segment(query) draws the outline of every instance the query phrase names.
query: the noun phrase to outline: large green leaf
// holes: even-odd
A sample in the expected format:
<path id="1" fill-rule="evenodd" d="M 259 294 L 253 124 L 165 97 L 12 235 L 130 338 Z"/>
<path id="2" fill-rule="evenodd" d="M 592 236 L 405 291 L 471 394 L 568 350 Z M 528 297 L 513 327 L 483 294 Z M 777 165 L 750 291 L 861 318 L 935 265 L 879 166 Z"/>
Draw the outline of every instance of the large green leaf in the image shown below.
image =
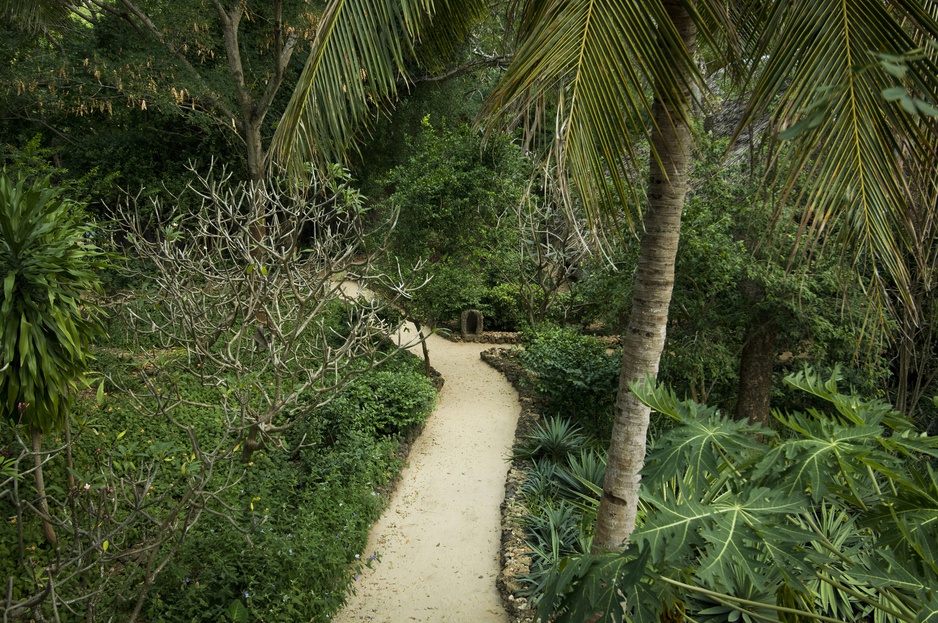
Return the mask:
<path id="1" fill-rule="evenodd" d="M 788 415 L 776 414 L 776 418 L 787 427 L 798 432 L 800 436 L 782 442 L 766 454 L 751 476 L 755 481 L 768 483 L 790 493 L 805 492 L 818 501 L 832 494 L 843 495 L 859 506 L 865 505 L 877 494 L 871 470 L 895 478 L 902 473 L 901 460 L 878 448 L 884 430 L 880 427 L 843 426 L 797 413 Z"/>
<path id="2" fill-rule="evenodd" d="M 703 406 L 691 400 L 679 401 L 673 391 L 663 387 L 653 387 L 649 384 L 634 384 L 631 389 L 641 401 L 656 411 L 675 420 L 679 423 L 654 442 L 646 460 L 642 475 L 646 486 L 654 489 L 664 482 L 681 475 L 683 480 L 688 480 L 694 491 L 706 491 L 708 483 L 719 478 L 728 471 L 731 473 L 740 469 L 767 450 L 766 445 L 757 440 L 757 436 L 772 437 L 774 432 L 756 425 L 722 416 L 715 408 Z"/>
<path id="3" fill-rule="evenodd" d="M 720 587 L 723 577 L 729 577 L 735 568 L 745 560 L 743 576 L 758 587 L 764 587 L 765 578 L 771 575 L 765 565 L 757 562 L 761 558 L 760 543 L 771 538 L 780 547 L 803 541 L 805 533 L 791 531 L 786 516 L 799 513 L 807 503 L 803 496 L 762 488 L 749 490 L 746 498 L 727 496 L 707 504 L 690 499 L 665 500 L 649 494 L 643 498 L 651 507 L 647 514 L 644 525 L 633 533 L 633 540 L 649 548 L 655 561 L 686 556 L 689 551 L 698 551 L 697 577 L 709 585 Z M 782 525 L 784 530 L 772 531 Z"/>

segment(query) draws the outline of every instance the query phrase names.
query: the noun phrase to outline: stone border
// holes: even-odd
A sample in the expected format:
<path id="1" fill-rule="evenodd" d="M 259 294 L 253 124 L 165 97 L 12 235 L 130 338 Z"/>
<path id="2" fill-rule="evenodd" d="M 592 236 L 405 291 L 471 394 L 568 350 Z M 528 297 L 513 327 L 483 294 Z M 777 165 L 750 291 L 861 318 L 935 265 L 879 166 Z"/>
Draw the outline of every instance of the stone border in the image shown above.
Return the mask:
<path id="1" fill-rule="evenodd" d="M 502 332 L 488 331 L 477 334 L 470 334 L 462 335 L 458 332 L 441 332 L 440 335 L 452 342 L 463 342 L 495 344 L 516 344 L 519 340 L 517 332 Z"/>
<path id="2" fill-rule="evenodd" d="M 520 595 L 521 585 L 518 577 L 530 572 L 530 551 L 524 537 L 523 518 L 528 514 L 522 503 L 521 486 L 526 478 L 529 461 L 514 459 L 511 463 L 505 486 L 505 498 L 501 506 L 502 524 L 501 547 L 501 570 L 497 579 L 497 587 L 502 596 L 511 623 L 533 623 L 535 612 L 526 598 Z M 538 401 L 531 387 L 522 382 L 527 376 L 512 350 L 495 347 L 482 352 L 480 356 L 485 362 L 503 374 L 518 392 L 521 409 L 515 433 L 515 445 L 527 434 L 541 417 Z"/>

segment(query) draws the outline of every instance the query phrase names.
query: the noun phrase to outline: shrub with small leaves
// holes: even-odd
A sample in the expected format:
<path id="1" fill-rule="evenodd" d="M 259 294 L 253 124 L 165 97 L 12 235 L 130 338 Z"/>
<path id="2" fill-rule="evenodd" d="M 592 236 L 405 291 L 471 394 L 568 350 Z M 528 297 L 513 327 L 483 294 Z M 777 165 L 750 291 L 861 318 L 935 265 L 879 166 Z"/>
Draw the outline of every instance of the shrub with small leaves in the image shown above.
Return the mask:
<path id="1" fill-rule="evenodd" d="M 536 391 L 546 402 L 546 413 L 567 418 L 584 428 L 586 432 L 601 439 L 607 438 L 611 431 L 612 415 L 621 363 L 618 353 L 609 351 L 607 345 L 594 337 L 582 335 L 572 329 L 543 325 L 523 338 L 524 349 L 519 352 L 519 359 L 531 378 Z"/>

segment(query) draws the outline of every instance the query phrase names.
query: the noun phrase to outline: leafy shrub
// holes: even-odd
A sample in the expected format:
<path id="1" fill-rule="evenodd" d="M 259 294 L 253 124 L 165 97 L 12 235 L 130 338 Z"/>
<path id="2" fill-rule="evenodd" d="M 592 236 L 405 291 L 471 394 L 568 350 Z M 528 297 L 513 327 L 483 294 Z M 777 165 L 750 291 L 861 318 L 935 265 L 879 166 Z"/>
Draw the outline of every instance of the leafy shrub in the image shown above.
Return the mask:
<path id="1" fill-rule="evenodd" d="M 623 553 L 572 555 L 545 582 L 538 615 L 542 621 L 581 621 L 602 610 L 605 621 L 659 621 L 681 612 L 697 621 L 813 620 L 922 622 L 938 616 L 937 575 L 933 553 L 938 550 L 938 474 L 930 463 L 938 456 L 938 441 L 916 430 L 908 419 L 885 404 L 838 392 L 838 374 L 826 381 L 809 371 L 786 377 L 787 385 L 823 402 L 828 408 L 775 414 L 783 435 L 724 416 L 717 409 L 677 399 L 672 392 L 653 388 L 632 388 L 647 405 L 675 421 L 675 426 L 651 444 L 643 476 L 642 499 L 645 520 L 632 534 L 629 548 Z"/>
<path id="2" fill-rule="evenodd" d="M 487 329 L 506 331 L 516 331 L 524 321 L 524 314 L 522 310 L 519 286 L 512 283 L 501 283 L 487 289 L 484 293 L 480 302 L 481 309 L 485 316 L 485 325 Z"/>
<path id="3" fill-rule="evenodd" d="M 520 200 L 527 177 L 528 163 L 518 147 L 505 136 L 493 136 L 483 144 L 481 135 L 465 124 L 454 130 L 435 130 L 428 119 L 424 119 L 420 133 L 411 143 L 411 156 L 406 162 L 390 171 L 385 181 L 391 195 L 377 208 L 379 213 L 397 212 L 400 216 L 391 239 L 391 253 L 386 261 L 388 272 L 402 271 L 420 278 L 431 276 L 433 280 L 415 292 L 408 306 L 412 315 L 429 324 L 447 322 L 457 319 L 463 310 L 487 307 L 490 290 L 512 276 L 517 270 L 517 229 L 503 226 L 503 214 Z M 422 260 L 427 262 L 418 271 L 412 268 Z M 501 316 L 502 310 L 488 310 Z"/>
<path id="4" fill-rule="evenodd" d="M 107 379 L 108 402 L 97 406 L 91 391 L 79 395 L 73 412 L 72 445 L 74 475 L 96 492 L 71 495 L 60 485 L 51 495 L 86 505 L 105 500 L 103 529 L 99 517 L 77 513 L 82 526 L 94 520 L 82 551 L 108 555 L 100 567 L 109 572 L 86 577 L 70 574 L 56 584 L 56 592 L 77 615 L 63 614 L 62 621 L 127 618 L 143 588 L 141 569 L 149 560 L 128 547 L 138 541 L 146 553 L 162 546 L 157 561 L 161 570 L 148 590 L 140 619 L 166 622 L 215 622 L 230 619 L 237 610 L 237 621 L 275 623 L 327 620 L 342 605 L 358 567 L 372 560 L 364 550 L 370 524 L 377 518 L 384 501 L 381 492 L 400 470 L 398 433 L 423 421 L 433 407 L 436 392 L 420 372 L 420 361 L 405 353 L 394 356 L 379 369 L 363 373 L 346 393 L 343 417 L 357 426 L 344 431 L 318 413 L 304 419 L 282 439 L 287 451 L 276 450 L 279 440 L 254 453 L 248 464 L 238 460 L 237 439 L 225 431 L 216 388 L 206 385 L 181 349 L 163 348 L 136 355 L 126 346 L 135 336 L 127 329 L 122 340 L 95 351 L 98 367 Z M 0 577 L 12 578 L 14 604 L 42 589 L 35 582 L 35 568 L 48 568 L 73 543 L 71 530 L 61 530 L 57 549 L 37 547 L 43 538 L 35 521 L 16 521 L 0 532 Z M 0 434 L 0 510 L 6 518 L 16 516 L 6 460 L 12 427 L 4 419 Z M 127 489 L 116 486 L 117 503 L 106 501 L 102 479 L 111 470 L 119 474 Z M 47 463 L 52 483 L 64 485 L 66 472 L 61 452 Z M 144 515 L 133 525 L 122 525 L 128 506 Z M 156 414 L 160 400 L 180 426 Z M 159 522 L 168 509 L 177 509 L 168 529 Z M 200 459 L 192 454 L 190 434 L 200 443 Z M 138 482 L 151 478 L 149 490 L 141 496 Z M 44 618 L 52 619 L 51 606 L 43 605 Z M 343 314 L 336 314 L 332 321 L 342 323 Z M 120 390 L 136 391 L 137 399 Z M 193 482 L 205 478 L 198 489 Z"/>
<path id="5" fill-rule="evenodd" d="M 615 402 L 620 364 L 618 353 L 609 353 L 606 345 L 596 338 L 582 335 L 572 329 L 541 325 L 534 333 L 525 336 L 519 360 L 533 380 L 534 389 L 546 402 L 545 409 L 548 414 L 565 417 L 579 425 L 588 433 L 600 439 L 608 438 L 612 425 L 612 412 Z"/>
<path id="6" fill-rule="evenodd" d="M 321 417 L 327 421 L 326 425 L 333 439 L 338 439 L 345 435 L 359 433 L 374 437 L 399 435 L 423 424 L 435 406 L 436 392 L 428 378 L 412 371 L 402 370 L 376 370 L 355 380 L 324 408 Z"/>
<path id="7" fill-rule="evenodd" d="M 325 620 L 341 606 L 357 566 L 370 560 L 361 554 L 366 542 L 369 527 L 381 511 L 381 499 L 374 489 L 382 483 L 372 479 L 376 471 L 389 474 L 393 447 L 372 444 L 368 452 L 370 463 L 364 463 L 358 454 L 344 461 L 344 452 L 320 452 L 314 466 L 307 466 L 317 479 L 307 478 L 287 456 L 258 453 L 246 477 L 240 498 L 248 523 L 253 523 L 253 530 L 246 536 L 221 517 L 203 521 L 184 543 L 149 600 L 148 612 L 153 622 L 199 621 L 212 622 L 221 620 L 233 602 L 241 600 L 251 621 L 286 622 L 301 620 Z"/>

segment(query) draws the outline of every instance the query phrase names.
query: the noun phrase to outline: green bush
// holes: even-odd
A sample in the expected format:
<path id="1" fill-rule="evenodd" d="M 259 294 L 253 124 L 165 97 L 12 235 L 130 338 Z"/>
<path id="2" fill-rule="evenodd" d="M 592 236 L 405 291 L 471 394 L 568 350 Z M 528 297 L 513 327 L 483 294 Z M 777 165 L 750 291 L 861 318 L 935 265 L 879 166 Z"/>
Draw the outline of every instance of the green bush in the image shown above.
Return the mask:
<path id="1" fill-rule="evenodd" d="M 485 328 L 489 330 L 510 331 L 516 331 L 525 322 L 525 315 L 522 309 L 519 285 L 512 283 L 502 283 L 489 288 L 484 292 L 479 305 L 485 317 Z"/>
<path id="2" fill-rule="evenodd" d="M 670 621 L 676 613 L 696 621 L 820 620 L 862 623 L 933 620 L 938 614 L 936 552 L 938 548 L 938 474 L 932 465 L 938 454 L 938 443 L 886 403 L 839 392 L 840 372 L 825 380 L 809 370 L 786 378 L 786 386 L 813 397 L 822 407 L 774 413 L 781 434 L 725 415 L 715 408 L 678 400 L 673 392 L 659 388 L 632 386 L 638 398 L 675 424 L 667 433 L 651 441 L 642 475 L 642 518 L 624 552 L 572 555 L 553 567 L 552 577 L 537 579 L 542 589 L 538 615 L 542 621 L 579 622 L 602 610 L 607 620 Z"/>
<path id="3" fill-rule="evenodd" d="M 235 600 L 243 602 L 251 622 L 325 621 L 344 603 L 346 592 L 358 567 L 372 559 L 363 552 L 369 527 L 381 511 L 381 499 L 376 490 L 382 483 L 374 479 L 376 472 L 386 476 L 397 469 L 393 457 L 394 444 L 367 443 L 363 453 L 350 453 L 349 449 L 310 453 L 316 464 L 298 466 L 285 455 L 257 453 L 240 490 L 240 500 L 245 507 L 243 520 L 254 528 L 245 536 L 224 519 L 213 517 L 197 525 L 159 581 L 148 602 L 148 614 L 153 622 L 219 622 Z"/>
<path id="4" fill-rule="evenodd" d="M 399 471 L 398 436 L 425 422 L 435 403 L 436 393 L 429 381 L 419 373 L 416 359 L 402 353 L 377 370 L 366 372 L 345 388 L 334 400 L 299 423 L 285 439 L 291 453 L 257 452 L 229 505 L 243 509 L 242 523 L 253 526 L 246 536 L 225 519 L 215 517 L 199 522 L 161 578 L 147 605 L 152 622 L 211 622 L 223 620 L 233 603 L 240 602 L 252 622 L 326 621 L 343 604 L 350 585 L 361 566 L 373 562 L 375 555 L 364 550 L 370 525 L 378 517 L 384 501 L 379 492 Z"/>
<path id="5" fill-rule="evenodd" d="M 96 350 L 98 368 L 108 380 L 106 404 L 98 405 L 90 393 L 79 394 L 73 413 L 72 450 L 75 475 L 101 495 L 103 478 L 112 467 L 119 476 L 128 478 L 130 496 L 104 509 L 112 516 L 104 528 L 118 525 L 129 512 L 137 479 L 152 473 L 152 487 L 144 496 L 147 518 L 123 531 L 108 532 L 107 589 L 87 603 L 71 604 L 77 614 L 62 614 L 62 621 L 95 620 L 102 614 L 125 619 L 141 588 L 139 567 L 147 560 L 132 560 L 110 567 L 135 539 L 147 540 L 147 530 L 164 531 L 156 521 L 178 502 L 194 478 L 210 478 L 181 514 L 189 521 L 202 506 L 208 510 L 193 524 L 176 521 L 177 532 L 159 554 L 159 563 L 168 560 L 145 599 L 141 621 L 211 623 L 228 620 L 234 610 L 244 609 L 237 621 L 275 623 L 326 621 L 342 605 L 359 566 L 372 563 L 372 553 L 364 551 L 370 524 L 378 517 L 385 499 L 382 493 L 401 470 L 398 435 L 426 420 L 437 396 L 416 357 L 399 353 L 378 369 L 362 373 L 333 404 L 305 418 L 281 440 L 253 454 L 249 463 L 239 462 L 235 438 L 214 450 L 214 476 L 199 473 L 200 463 L 192 458 L 188 425 L 206 454 L 224 433 L 216 388 L 204 384 L 179 350 L 158 349 L 136 356 L 126 343 L 115 342 Z M 0 577 L 12 578 L 14 601 L 37 591 L 34 569 L 53 565 L 60 550 L 41 547 L 42 536 L 36 521 L 17 521 L 0 531 Z M 101 586 L 70 575 L 55 587 L 63 600 Z M 55 495 L 64 498 L 65 464 L 60 452 L 47 463 L 51 483 L 58 483 Z M 157 399 L 186 398 L 172 408 L 172 415 L 187 427 L 177 427 L 155 413 Z M 0 473 L 6 474 L 10 426 L 5 420 L 0 431 Z M 0 489 L 0 510 L 5 517 L 17 516 L 7 489 Z M 58 543 L 65 552 L 71 543 L 71 532 L 63 529 Z M 91 504 L 99 499 L 79 491 L 78 503 Z M 121 390 L 140 391 L 140 402 Z M 144 375 L 154 384 L 151 393 L 144 384 Z M 122 339 L 132 341 L 131 330 Z"/>
<path id="6" fill-rule="evenodd" d="M 519 352 L 519 360 L 532 379 L 534 389 L 544 399 L 547 414 L 565 417 L 582 427 L 587 433 L 600 439 L 606 439 L 611 432 L 612 412 L 615 402 L 620 364 L 618 352 L 608 352 L 608 347 L 596 338 L 582 335 L 572 329 L 541 325 L 533 334 L 524 336 L 523 343 L 524 349 Z"/>
<path id="7" fill-rule="evenodd" d="M 352 382 L 317 415 L 325 421 L 325 426 L 334 441 L 349 435 L 362 434 L 375 438 L 402 434 L 424 423 L 435 405 L 436 392 L 428 378 L 412 371 L 402 370 L 379 370 L 369 373 Z"/>

